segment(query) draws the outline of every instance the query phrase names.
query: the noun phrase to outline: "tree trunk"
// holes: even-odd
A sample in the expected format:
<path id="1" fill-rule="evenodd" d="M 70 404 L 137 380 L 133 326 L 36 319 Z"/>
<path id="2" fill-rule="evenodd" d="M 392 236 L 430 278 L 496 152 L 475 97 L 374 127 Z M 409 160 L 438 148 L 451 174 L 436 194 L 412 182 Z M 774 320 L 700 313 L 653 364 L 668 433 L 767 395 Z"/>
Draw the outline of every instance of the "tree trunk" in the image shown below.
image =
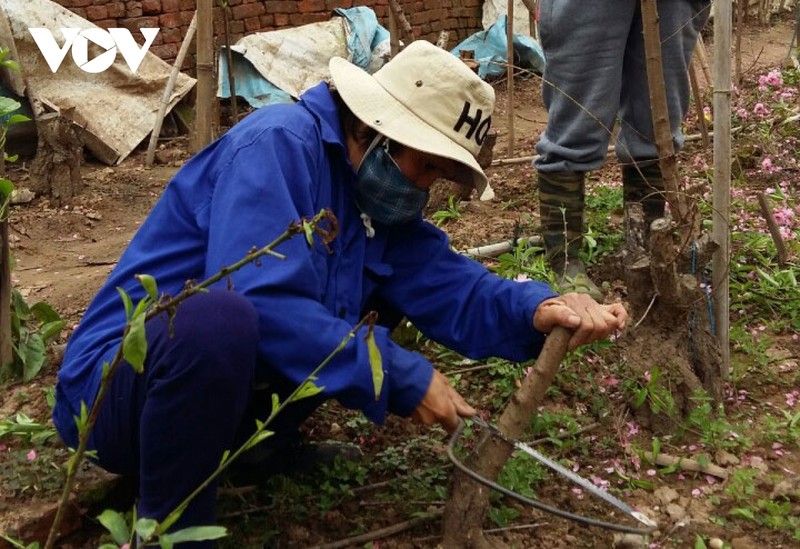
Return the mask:
<path id="1" fill-rule="evenodd" d="M 31 164 L 30 188 L 39 195 L 48 196 L 56 207 L 82 192 L 83 183 L 80 172 L 83 148 L 83 144 L 75 127 L 69 118 L 56 113 L 46 113 L 36 119 L 38 138 L 38 147 L 36 156 Z"/>
<path id="2" fill-rule="evenodd" d="M 648 80 L 655 138 L 667 195 L 674 221 L 665 218 L 653 221 L 649 228 L 649 242 L 645 241 L 646 228 L 641 210 L 634 205 L 626 205 L 626 243 L 620 258 L 628 290 L 628 301 L 632 309 L 632 331 L 620 344 L 625 348 L 629 357 L 647 356 L 640 366 L 643 374 L 656 367 L 662 370 L 676 405 L 675 413 L 685 415 L 692 409 L 692 394 L 702 388 L 718 402 L 721 395 L 721 359 L 719 344 L 706 327 L 712 324 L 706 292 L 700 285 L 700 276 L 718 246 L 706 235 L 700 236 L 700 215 L 695 203 L 686 200 L 686 195 L 678 186 L 677 160 L 673 145 L 666 100 L 660 46 L 660 37 L 655 0 L 641 0 Z M 636 410 L 637 420 L 653 430 L 671 432 L 673 424 L 642 406 Z"/>
<path id="3" fill-rule="evenodd" d="M 522 386 L 513 396 L 498 421 L 498 427 L 507 437 L 520 438 L 531 423 L 545 396 L 546 390 L 552 383 L 566 352 L 572 332 L 558 326 L 549 335 L 532 371 L 523 382 Z M 442 547 L 446 549 L 486 549 L 494 546 L 483 535 L 482 527 L 489 502 L 489 489 L 460 472 L 454 474 L 451 496 L 446 505 L 443 520 L 443 536 Z M 513 450 L 509 445 L 485 434 L 478 443 L 474 452 L 467 458 L 467 466 L 487 479 L 496 480 Z"/>

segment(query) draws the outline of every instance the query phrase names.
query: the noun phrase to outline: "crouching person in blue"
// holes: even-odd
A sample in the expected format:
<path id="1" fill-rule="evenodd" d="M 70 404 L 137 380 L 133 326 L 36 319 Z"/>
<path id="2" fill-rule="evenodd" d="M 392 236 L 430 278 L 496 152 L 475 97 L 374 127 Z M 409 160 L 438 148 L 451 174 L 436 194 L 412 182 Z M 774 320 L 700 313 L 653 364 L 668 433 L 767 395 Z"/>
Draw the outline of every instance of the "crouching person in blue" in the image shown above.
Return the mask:
<path id="1" fill-rule="evenodd" d="M 288 395 L 344 338 L 368 310 L 396 311 L 433 339 L 471 358 L 497 356 L 520 362 L 538 356 L 547 333 L 558 324 L 575 330 L 572 347 L 603 338 L 624 327 L 627 316 L 622 305 L 601 305 L 584 294 L 555 295 L 544 283 L 507 281 L 487 271 L 483 266 L 452 251 L 443 232 L 421 218 L 430 186 L 439 177 L 483 188 L 487 181 L 475 158 L 489 129 L 494 100 L 493 90 L 453 55 L 426 42 L 417 40 L 372 76 L 342 58 L 331 61 L 332 85 L 322 83 L 304 93 L 297 104 L 261 108 L 195 156 L 174 176 L 71 337 L 58 378 L 54 423 L 69 446 L 78 444 L 74 415 L 96 398 L 103 362 L 111 360 L 119 345 L 126 314 L 116 288 L 121 287 L 136 300 L 145 295 L 134 275 L 144 273 L 154 276 L 161 292 L 176 296 L 188 280 L 203 280 L 271 241 L 293 222 L 329 208 L 339 221 L 339 234 L 329 247 L 308 247 L 304 237 L 295 238 L 277 247 L 286 260 L 264 258 L 261 265 L 248 265 L 207 293 L 195 295 L 179 306 L 171 328 L 166 314 L 147 322 L 148 352 L 143 375 L 124 365 L 114 378 L 90 441 L 99 464 L 110 471 L 135 476 L 138 483 L 138 516 L 162 520 L 219 465 L 222 454 L 255 428 L 255 416 L 269 414 L 269 399 L 257 398 L 259 393 Z M 390 413 L 453 430 L 460 419 L 476 412 L 425 358 L 390 341 L 388 327 L 374 330 L 386 375 L 377 401 L 365 338 L 356 336 L 320 373 L 316 384 L 325 389 L 318 397 L 294 402 L 277 419 L 276 436 L 261 443 L 268 446 L 296 433 L 299 425 L 324 399 L 334 399 L 380 423 Z M 190 504 L 174 528 L 215 524 L 216 485 L 210 486 Z"/>

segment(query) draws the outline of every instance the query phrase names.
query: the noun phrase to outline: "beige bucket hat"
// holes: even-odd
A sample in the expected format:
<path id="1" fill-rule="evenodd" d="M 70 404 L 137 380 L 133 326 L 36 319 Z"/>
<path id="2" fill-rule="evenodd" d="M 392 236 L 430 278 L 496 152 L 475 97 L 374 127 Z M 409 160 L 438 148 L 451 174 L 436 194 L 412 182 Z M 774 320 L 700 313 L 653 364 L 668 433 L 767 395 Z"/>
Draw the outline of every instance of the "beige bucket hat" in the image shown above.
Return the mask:
<path id="1" fill-rule="evenodd" d="M 465 169 L 452 178 L 458 182 L 474 186 L 481 196 L 487 185 L 487 179 L 476 159 L 490 128 L 495 96 L 493 88 L 481 79 L 459 59 L 447 51 L 423 40 L 413 42 L 372 75 L 343 58 L 334 57 L 329 66 L 334 84 L 344 102 L 361 121 L 391 139 L 409 147 L 457 161 Z"/>

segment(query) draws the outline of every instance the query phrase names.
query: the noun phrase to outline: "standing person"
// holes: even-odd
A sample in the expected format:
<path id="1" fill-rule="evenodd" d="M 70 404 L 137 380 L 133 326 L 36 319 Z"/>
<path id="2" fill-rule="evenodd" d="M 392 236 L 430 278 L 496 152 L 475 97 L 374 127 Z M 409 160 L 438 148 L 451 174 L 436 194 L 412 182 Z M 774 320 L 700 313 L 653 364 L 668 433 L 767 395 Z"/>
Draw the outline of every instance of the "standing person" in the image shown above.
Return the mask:
<path id="1" fill-rule="evenodd" d="M 454 56 L 426 42 L 417 40 L 372 76 L 342 58 L 331 60 L 332 86 L 322 83 L 304 93 L 297 104 L 266 107 L 252 114 L 190 160 L 170 182 L 71 337 L 59 375 L 54 421 L 66 444 L 76 446 L 78 435 L 73 416 L 95 399 L 104 362 L 110 361 L 119 345 L 126 312 L 115 288 L 122 287 L 137 301 L 145 294 L 134 279 L 136 273 L 152 274 L 163 292 L 175 296 L 188 280 L 202 280 L 275 238 L 291 223 L 329 208 L 339 221 L 339 234 L 328 247 L 295 238 L 277 247 L 285 260 L 265 259 L 231 274 L 228 281 L 179 305 L 173 320 L 162 314 L 146 325 L 148 348 L 144 375 L 123 366 L 114 378 L 90 441 L 101 467 L 138 477 L 138 516 L 161 520 L 216 468 L 224 451 L 236 445 L 240 431 L 253 432 L 256 414 L 268 415 L 270 402 L 254 413 L 258 387 L 285 397 L 315 369 L 370 309 L 405 315 L 426 335 L 470 357 L 500 356 L 517 362 L 537 356 L 549 331 L 558 324 L 575 330 L 572 347 L 605 337 L 624 327 L 627 316 L 622 305 L 600 305 L 584 294 L 555 295 L 544 283 L 507 281 L 488 272 L 483 266 L 452 251 L 443 232 L 421 218 L 431 184 L 442 177 L 483 188 L 487 181 L 475 158 L 489 128 L 494 102 L 494 91 Z M 291 404 L 269 428 L 277 433 L 262 444 L 275 446 L 292 461 L 302 459 L 294 446 L 280 445 L 324 399 L 334 399 L 380 423 L 389 412 L 452 430 L 475 411 L 424 357 L 392 343 L 388 328 L 376 327 L 375 336 L 386 372 L 377 399 L 363 329 L 319 374 L 316 385 L 325 389 L 320 395 Z M 193 501 L 173 528 L 215 523 L 215 484 Z"/>
<path id="2" fill-rule="evenodd" d="M 539 155 L 534 164 L 537 169 L 541 219 L 545 249 L 551 267 L 559 276 L 561 290 L 585 291 L 599 300 L 603 295 L 588 276 L 579 255 L 583 239 L 584 183 L 586 173 L 601 166 L 605 160 L 613 126 L 618 118 L 620 123 L 616 141 L 616 153 L 621 164 L 624 200 L 642 202 L 647 223 L 664 215 L 664 187 L 654 140 L 645 59 L 640 0 L 610 0 L 603 2 L 582 2 L 575 0 L 541 0 L 540 5 L 540 37 L 546 60 L 543 89 L 544 104 L 548 113 L 547 125 L 536 146 Z M 678 151 L 684 142 L 680 124 L 689 106 L 690 93 L 688 67 L 699 33 L 707 19 L 710 2 L 706 0 L 657 0 L 665 86 L 674 146 Z"/>

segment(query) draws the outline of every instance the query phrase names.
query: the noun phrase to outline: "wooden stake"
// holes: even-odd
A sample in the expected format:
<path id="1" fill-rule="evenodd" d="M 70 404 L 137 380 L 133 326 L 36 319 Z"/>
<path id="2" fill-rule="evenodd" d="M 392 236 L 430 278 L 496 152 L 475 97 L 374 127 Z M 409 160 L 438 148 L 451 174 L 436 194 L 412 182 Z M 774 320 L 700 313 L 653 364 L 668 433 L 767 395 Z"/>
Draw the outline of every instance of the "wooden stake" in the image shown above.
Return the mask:
<path id="1" fill-rule="evenodd" d="M 233 67 L 233 59 L 230 42 L 230 29 L 228 13 L 229 6 L 226 1 L 222 7 L 224 30 L 224 36 L 226 52 L 226 56 L 228 71 L 228 79 L 231 99 L 232 115 L 231 127 L 239 121 L 237 97 Z"/>
<path id="2" fill-rule="evenodd" d="M 394 16 L 396 22 L 401 26 L 404 31 L 409 44 L 415 40 L 413 28 L 407 19 L 402 8 L 399 4 L 398 0 L 388 0 L 389 7 L 391 12 Z"/>
<path id="3" fill-rule="evenodd" d="M 697 58 L 705 79 L 709 86 L 712 86 L 714 81 L 710 72 L 706 50 L 703 39 L 701 34 L 699 34 L 697 43 L 695 49 L 695 55 Z"/>
<path id="4" fill-rule="evenodd" d="M 176 80 L 193 38 L 197 27 L 197 12 L 195 11 L 189 27 L 181 45 L 161 99 L 161 103 L 151 135 L 145 162 L 146 167 L 152 167 L 156 147 L 161 128 Z"/>
<path id="5" fill-rule="evenodd" d="M 508 152 L 509 156 L 513 155 L 515 144 L 514 111 L 514 82 L 513 78 L 514 60 L 513 35 L 514 19 L 514 0 L 508 0 L 507 9 L 506 31 L 507 43 L 507 56 L 508 62 L 507 67 L 508 115 Z"/>
<path id="6" fill-rule="evenodd" d="M 399 43 L 399 31 L 396 16 L 393 10 L 390 9 L 388 16 L 389 25 L 390 41 L 390 50 L 392 58 L 394 58 L 400 50 Z"/>
<path id="7" fill-rule="evenodd" d="M 196 42 L 197 60 L 196 66 L 197 76 L 197 89 L 195 109 L 193 151 L 197 152 L 213 140 L 213 126 L 212 122 L 215 102 L 214 77 L 214 50 L 213 8 L 212 0 L 197 0 L 197 38 Z"/>
<path id="8" fill-rule="evenodd" d="M 762 215 L 766 221 L 771 235 L 776 247 L 779 265 L 783 267 L 786 263 L 788 259 L 788 254 L 785 243 L 781 235 L 779 227 L 774 218 L 772 210 L 763 192 L 758 192 L 758 199 Z"/>
<path id="9" fill-rule="evenodd" d="M 705 119 L 701 93 L 698 84 L 696 70 L 696 66 L 692 60 L 689 66 L 689 73 L 690 83 L 694 100 L 698 122 L 702 137 L 702 141 L 705 148 L 709 147 L 710 141 L 707 124 Z"/>
<path id="10" fill-rule="evenodd" d="M 12 331 L 11 320 L 11 272 L 10 249 L 10 236 L 8 219 L 10 207 L 10 196 L 5 208 L 0 207 L 0 368 L 13 363 Z M 0 176 L 5 175 L 4 147 L 0 144 Z"/>

